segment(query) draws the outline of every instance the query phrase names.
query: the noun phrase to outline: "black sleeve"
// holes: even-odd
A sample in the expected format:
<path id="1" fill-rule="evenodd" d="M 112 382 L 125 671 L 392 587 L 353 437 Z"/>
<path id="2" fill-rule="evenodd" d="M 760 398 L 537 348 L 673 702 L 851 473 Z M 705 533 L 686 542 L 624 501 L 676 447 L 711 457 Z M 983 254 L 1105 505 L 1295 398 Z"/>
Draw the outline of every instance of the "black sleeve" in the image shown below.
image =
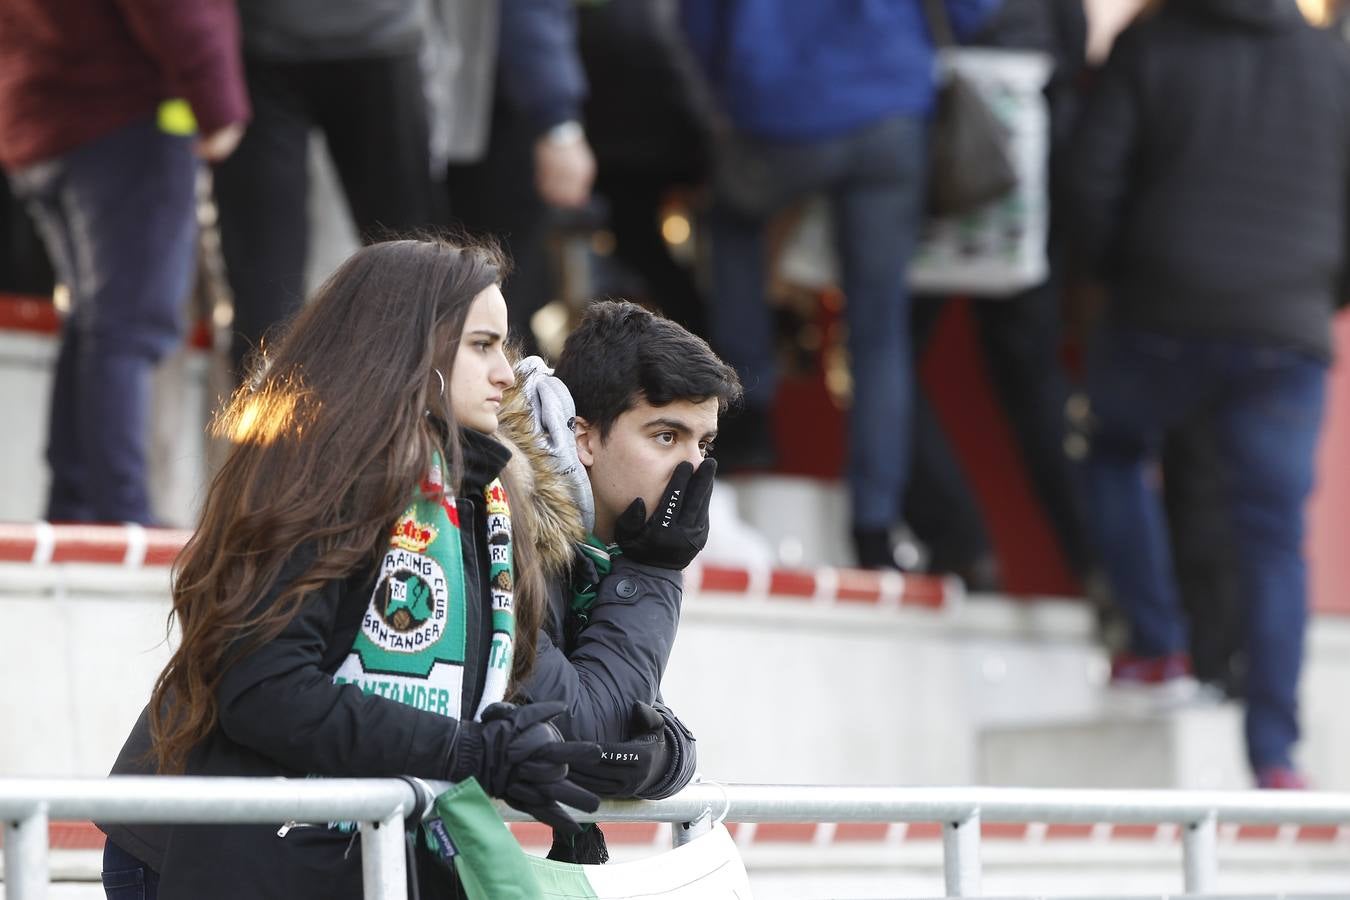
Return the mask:
<path id="1" fill-rule="evenodd" d="M 1076 263 L 1091 272 L 1099 270 L 1120 226 L 1139 134 L 1140 102 L 1137 74 L 1142 58 L 1138 30 L 1132 27 L 1119 37 L 1085 104 L 1074 133 L 1062 184 L 1062 207 L 1067 233 L 1073 237 L 1073 253 Z"/>
<path id="2" fill-rule="evenodd" d="M 165 850 L 174 826 L 165 824 L 112 824 L 96 822 L 97 826 L 117 845 L 159 872 L 163 870 Z M 156 768 L 152 753 L 147 706 L 142 711 L 126 740 L 109 774 L 114 775 L 156 775 Z"/>
<path id="3" fill-rule="evenodd" d="M 678 626 L 682 593 L 682 573 L 642 565 L 618 556 L 610 574 L 601 582 L 596 602 L 591 608 L 589 621 L 568 654 L 544 631 L 539 635 L 534 669 L 523 692 L 531 701 L 557 700 L 566 703 L 570 719 L 567 737 L 578 740 L 609 742 L 626 740 L 634 702 L 655 703 Z"/>
<path id="4" fill-rule="evenodd" d="M 354 602 L 350 592 L 361 589 L 350 581 L 332 582 L 303 601 L 298 613 L 277 638 L 231 662 L 218 688 L 219 726 L 225 736 L 294 770 L 318 775 L 378 777 L 404 774 L 433 778 L 447 778 L 449 758 L 458 726 L 457 720 L 364 692 L 355 685 L 336 685 L 323 664 L 334 632 L 337 613 L 344 599 Z M 263 602 L 273 601 L 281 590 L 274 588 Z"/>
<path id="5" fill-rule="evenodd" d="M 652 704 L 664 721 L 665 742 L 672 752 L 670 765 L 663 777 L 654 784 L 643 789 L 638 795 L 644 799 L 662 799 L 673 795 L 685 787 L 693 778 L 697 765 L 696 745 L 694 735 L 674 713 L 662 701 Z"/>

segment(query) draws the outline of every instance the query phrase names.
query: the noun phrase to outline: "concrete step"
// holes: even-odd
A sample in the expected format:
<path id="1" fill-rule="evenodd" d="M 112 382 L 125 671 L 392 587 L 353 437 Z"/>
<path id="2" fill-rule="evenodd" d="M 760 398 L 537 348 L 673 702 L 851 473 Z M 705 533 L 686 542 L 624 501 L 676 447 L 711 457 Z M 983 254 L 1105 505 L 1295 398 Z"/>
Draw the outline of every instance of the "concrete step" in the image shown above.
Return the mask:
<path id="1" fill-rule="evenodd" d="M 768 474 L 733 477 L 719 480 L 719 492 L 724 485 L 734 497 L 736 508 L 741 518 L 767 545 L 777 563 L 787 566 L 804 567 L 850 565 L 853 561 L 853 551 L 848 542 L 849 507 L 846 491 L 841 482 L 797 476 Z"/>
<path id="2" fill-rule="evenodd" d="M 1007 724 L 983 728 L 978 735 L 978 781 L 995 786 L 1118 788 L 1243 789 L 1251 786 L 1243 749 L 1242 708 L 1234 703 L 1194 705 L 1170 709 L 1140 710 L 1112 696 L 1108 688 L 1100 715 L 1037 723 Z"/>

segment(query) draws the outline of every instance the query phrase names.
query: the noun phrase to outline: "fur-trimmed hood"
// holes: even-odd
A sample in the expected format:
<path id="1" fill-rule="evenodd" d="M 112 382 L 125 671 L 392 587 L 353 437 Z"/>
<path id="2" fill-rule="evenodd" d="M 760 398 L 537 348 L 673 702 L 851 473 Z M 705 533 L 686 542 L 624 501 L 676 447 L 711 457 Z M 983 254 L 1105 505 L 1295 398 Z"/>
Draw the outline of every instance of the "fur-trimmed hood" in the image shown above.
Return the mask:
<path id="1" fill-rule="evenodd" d="M 586 532 L 581 513 L 570 486 L 560 473 L 558 463 L 539 432 L 522 384 L 518 378 L 516 385 L 505 391 L 499 412 L 497 438 L 512 451 L 512 457 L 508 465 L 521 490 L 527 495 L 526 501 L 513 504 L 513 515 L 529 517 L 525 524 L 547 575 L 557 577 L 568 571 L 572 562 L 575 542 L 584 539 Z"/>

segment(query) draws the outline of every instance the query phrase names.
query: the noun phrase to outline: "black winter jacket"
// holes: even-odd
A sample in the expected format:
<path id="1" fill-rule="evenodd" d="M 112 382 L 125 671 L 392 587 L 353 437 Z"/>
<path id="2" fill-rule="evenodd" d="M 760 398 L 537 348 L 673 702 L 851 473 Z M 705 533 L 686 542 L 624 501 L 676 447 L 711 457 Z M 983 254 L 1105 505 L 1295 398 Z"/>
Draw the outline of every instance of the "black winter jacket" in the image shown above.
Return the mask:
<path id="1" fill-rule="evenodd" d="M 231 664 L 218 691 L 219 725 L 189 756 L 187 774 L 221 776 L 394 776 L 404 774 L 434 779 L 447 779 L 457 720 L 333 682 L 333 676 L 349 652 L 368 607 L 378 572 L 374 568 L 328 585 L 305 603 L 277 639 Z M 101 826 L 114 842 L 159 871 L 161 898 L 361 897 L 359 841 L 347 852 L 353 836 L 322 827 L 294 827 L 281 838 L 276 825 Z M 511 454 L 503 445 L 466 429 L 463 479 L 465 499 L 458 500 L 465 565 L 467 637 L 462 709 L 475 710 L 481 696 L 484 661 L 491 643 L 483 487 L 504 468 Z M 113 768 L 112 774 L 152 773 L 147 716 L 143 712 Z M 454 896 L 452 882 L 429 856 L 420 853 L 419 878 L 422 897 Z M 267 597 L 272 598 L 310 562 L 312 549 L 288 564 Z"/>
<path id="2" fill-rule="evenodd" d="M 1064 212 L 1078 262 L 1096 272 L 1110 289 L 1109 319 L 1113 324 L 1165 332 L 1242 339 L 1300 350 L 1323 358 L 1330 356 L 1330 320 L 1347 254 L 1347 196 L 1350 191 L 1350 52 L 1330 35 L 1306 24 L 1293 0 L 1172 0 L 1160 13 L 1130 27 L 1118 39 L 1078 125 L 1064 186 Z"/>
<path id="3" fill-rule="evenodd" d="M 279 672 L 253 690 L 222 687 L 221 728 L 188 763 L 191 774 L 294 776 L 313 774 L 373 776 L 407 774 L 444 779 L 455 720 L 331 685 L 331 676 L 346 656 L 367 607 L 376 576 L 372 571 L 329 586 L 264 654 L 258 672 Z M 659 700 L 659 685 L 678 625 L 682 587 L 682 574 L 618 558 L 612 574 L 601 583 L 587 628 L 571 642 L 562 636 L 569 594 L 561 581 L 553 595 L 546 629 L 537 636 L 535 668 L 522 694 L 535 701 L 562 700 L 569 708 L 568 738 L 614 742 L 628 739 L 632 702 Z M 119 845 L 160 872 L 162 897 L 359 897 L 361 880 L 359 842 L 347 853 L 351 837 L 322 827 L 298 827 L 277 838 L 277 826 L 99 826 Z M 566 523 L 573 513 L 527 448 L 535 503 L 545 502 L 547 519 L 534 521 L 540 544 L 551 544 L 554 557 L 569 542 Z M 667 739 L 678 746 L 669 773 L 649 794 L 661 797 L 684 786 L 692 776 L 695 758 L 691 735 L 667 709 L 658 705 L 667 723 Z M 491 644 L 487 617 L 470 616 L 462 709 L 476 709 L 481 691 L 481 656 Z M 465 486 L 486 484 L 505 463 L 508 452 L 501 445 L 467 432 Z M 304 687 L 286 721 L 324 729 L 331 751 L 314 760 L 305 744 L 318 732 L 278 726 L 275 713 L 264 713 L 288 684 Z M 148 720 L 143 712 L 114 766 L 111 774 L 150 774 Z M 455 895 L 437 863 L 419 851 L 419 886 L 423 898 Z M 486 591 L 486 549 L 481 526 L 462 529 L 466 562 L 478 560 L 478 579 L 465 578 Z M 471 499 L 458 501 L 462 522 L 482 522 L 481 491 L 464 490 Z M 254 685 L 252 657 L 241 672 L 231 671 L 229 685 Z M 336 703 L 306 702 L 338 692 L 357 695 Z M 279 585 L 301 571 L 303 559 L 284 570 Z M 359 741 L 351 723 L 362 722 Z M 370 709 L 353 710 L 357 698 Z M 469 603 L 467 609 L 480 613 L 481 604 Z M 512 514 L 526 514 L 519 504 Z"/>
<path id="4" fill-rule="evenodd" d="M 696 757 L 693 734 L 661 701 L 660 682 L 676 636 L 682 599 L 682 573 L 641 564 L 617 555 L 611 573 L 599 582 L 598 594 L 582 627 L 568 627 L 571 592 L 568 585 L 558 581 L 552 593 L 548 621 L 538 640 L 535 667 L 523 692 L 531 701 L 560 700 L 568 704 L 569 720 L 563 730 L 569 739 L 606 742 L 628 740 L 633 705 L 636 700 L 655 706 L 665 721 L 666 744 L 672 751 L 670 766 L 662 778 L 640 793 L 653 800 L 673 794 L 685 786 L 695 773 Z M 582 568 L 581 579 L 591 584 L 597 581 L 592 560 L 578 551 L 572 565 Z"/>

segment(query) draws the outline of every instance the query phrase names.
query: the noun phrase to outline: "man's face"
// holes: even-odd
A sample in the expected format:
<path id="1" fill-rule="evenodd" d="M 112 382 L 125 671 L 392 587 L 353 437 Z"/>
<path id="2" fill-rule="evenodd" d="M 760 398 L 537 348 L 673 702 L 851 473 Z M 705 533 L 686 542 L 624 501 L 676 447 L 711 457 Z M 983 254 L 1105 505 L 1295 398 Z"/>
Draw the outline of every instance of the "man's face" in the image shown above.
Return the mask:
<path id="1" fill-rule="evenodd" d="M 618 417 L 606 438 L 602 440 L 597 430 L 578 417 L 576 431 L 578 455 L 589 474 L 595 505 L 596 520 L 595 533 L 601 540 L 612 541 L 615 521 L 636 498 L 643 499 L 649 517 L 657 508 L 664 489 L 677 465 L 686 460 L 698 467 L 717 433 L 719 401 L 715 397 L 699 402 L 678 400 L 663 406 L 653 406 L 644 399 Z"/>

